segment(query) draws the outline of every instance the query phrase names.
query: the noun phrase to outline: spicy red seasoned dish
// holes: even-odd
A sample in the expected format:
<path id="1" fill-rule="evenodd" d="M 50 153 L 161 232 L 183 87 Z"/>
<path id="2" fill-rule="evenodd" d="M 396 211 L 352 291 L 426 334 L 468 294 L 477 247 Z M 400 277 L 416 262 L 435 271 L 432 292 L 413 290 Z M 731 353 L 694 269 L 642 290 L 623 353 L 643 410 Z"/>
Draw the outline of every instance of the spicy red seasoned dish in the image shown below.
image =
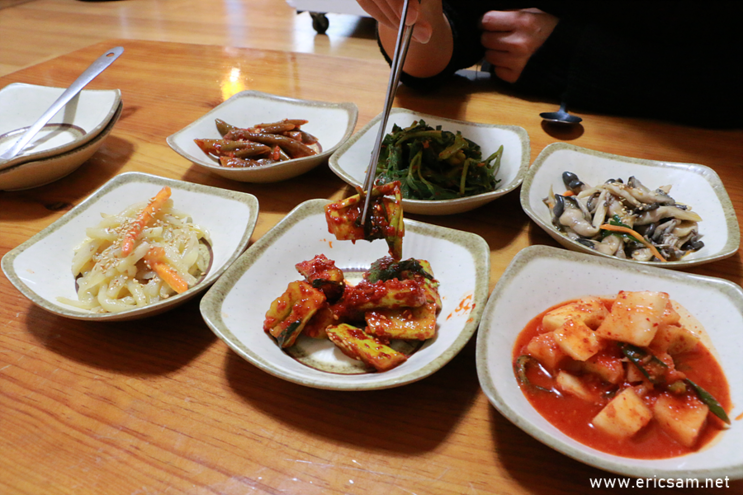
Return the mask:
<path id="1" fill-rule="evenodd" d="M 730 421 L 726 412 L 731 410 L 730 392 L 723 370 L 704 341 L 704 331 L 700 324 L 666 293 L 645 291 L 620 291 L 616 297 L 586 297 L 553 307 L 534 318 L 518 336 L 513 351 L 514 371 L 524 395 L 540 414 L 557 428 L 574 439 L 595 449 L 619 456 L 649 459 L 669 458 L 697 451 L 712 440 Z"/>
<path id="2" fill-rule="evenodd" d="M 219 161 L 220 166 L 234 168 L 258 167 L 280 162 L 315 155 L 322 150 L 317 138 L 300 128 L 309 121 L 300 119 L 285 119 L 278 122 L 262 123 L 246 128 L 241 128 L 219 119 L 215 119 L 215 124 L 222 139 L 195 139 L 194 141 L 204 153 Z"/>
<path id="3" fill-rule="evenodd" d="M 281 348 L 290 348 L 301 334 L 318 339 L 329 339 L 345 354 L 366 364 L 371 370 L 386 371 L 400 365 L 408 359 L 406 354 L 389 345 L 394 340 L 424 341 L 436 335 L 436 317 L 442 306 L 437 284 L 428 261 L 411 259 L 397 261 L 387 256 L 374 262 L 357 285 L 349 284 L 341 270 L 335 266 L 334 261 L 321 254 L 308 261 L 299 263 L 295 266 L 304 279 L 289 283 L 287 290 L 272 303 L 264 322 L 264 330 L 272 336 Z"/>
<path id="4" fill-rule="evenodd" d="M 290 282 L 285 292 L 272 302 L 264 321 L 264 331 L 271 335 L 282 349 L 292 347 L 300 335 L 320 339 L 328 339 L 346 355 L 364 363 L 370 371 L 385 371 L 395 368 L 407 360 L 408 354 L 393 347 L 393 341 L 423 341 L 435 337 L 437 316 L 442 306 L 437 282 L 428 261 L 413 259 L 401 260 L 404 229 L 399 183 L 395 182 L 374 188 L 366 222 L 360 222 L 365 196 L 362 190 L 356 195 L 326 206 L 325 211 L 328 230 L 339 240 L 386 240 L 391 256 L 376 260 L 362 275 L 360 283 L 350 284 L 342 270 L 323 254 L 294 265 L 304 279 Z M 411 353 L 417 346 L 406 346 Z"/>

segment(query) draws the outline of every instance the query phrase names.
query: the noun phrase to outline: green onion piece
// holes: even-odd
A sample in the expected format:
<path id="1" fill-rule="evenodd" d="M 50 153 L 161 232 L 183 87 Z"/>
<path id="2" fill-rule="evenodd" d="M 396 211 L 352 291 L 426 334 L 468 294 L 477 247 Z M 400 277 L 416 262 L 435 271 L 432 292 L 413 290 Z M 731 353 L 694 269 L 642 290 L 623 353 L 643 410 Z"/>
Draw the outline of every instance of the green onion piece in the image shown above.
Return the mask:
<path id="1" fill-rule="evenodd" d="M 654 379 L 650 375 L 646 368 L 643 365 L 643 359 L 647 358 L 648 354 L 638 347 L 625 343 L 620 343 L 619 346 L 623 353 L 641 372 L 651 383 L 655 383 Z"/>
<path id="2" fill-rule="evenodd" d="M 727 424 L 731 424 L 731 422 L 725 411 L 718 401 L 709 393 L 690 379 L 686 378 L 685 381 L 692 387 L 699 397 L 701 401 L 709 407 L 710 412 L 711 412 Z"/>
<path id="3" fill-rule="evenodd" d="M 651 363 L 662 367 L 663 368 L 668 368 L 668 365 L 661 360 L 656 356 L 639 347 L 626 343 L 619 343 L 620 348 L 625 356 L 634 364 L 651 383 L 656 384 L 663 382 L 657 377 L 656 377 L 644 366 Z"/>
<path id="4" fill-rule="evenodd" d="M 467 172 L 469 165 L 469 161 L 465 160 L 462 170 L 461 178 L 460 183 L 460 195 L 463 196 L 465 195 L 465 191 L 467 176 Z"/>
<path id="5" fill-rule="evenodd" d="M 613 235 L 626 240 L 630 242 L 637 242 L 637 239 L 630 235 L 626 233 L 616 232 L 602 229 L 600 239 L 602 240 L 610 235 Z M 614 214 L 608 223 L 611 225 L 623 227 L 630 229 L 633 228 L 622 222 L 618 214 Z"/>
<path id="6" fill-rule="evenodd" d="M 284 344 L 290 339 L 297 330 L 301 324 L 301 320 L 290 323 L 285 330 L 281 332 L 279 336 L 276 337 L 277 342 L 281 348 L 284 348 Z"/>
<path id="7" fill-rule="evenodd" d="M 539 363 L 532 356 L 526 355 L 520 355 L 514 363 L 514 370 L 518 380 L 520 383 L 529 388 L 533 388 L 537 390 L 550 393 L 554 393 L 553 390 L 531 383 L 527 376 L 527 366 L 531 363 Z"/>

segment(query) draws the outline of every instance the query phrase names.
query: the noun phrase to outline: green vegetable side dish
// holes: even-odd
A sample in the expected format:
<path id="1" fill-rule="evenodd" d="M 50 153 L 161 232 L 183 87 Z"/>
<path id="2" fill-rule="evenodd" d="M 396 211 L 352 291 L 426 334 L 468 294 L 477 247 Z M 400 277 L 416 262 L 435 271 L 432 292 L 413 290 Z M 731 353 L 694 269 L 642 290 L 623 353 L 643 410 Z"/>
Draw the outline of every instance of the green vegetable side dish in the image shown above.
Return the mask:
<path id="1" fill-rule="evenodd" d="M 459 198 L 494 191 L 501 180 L 495 178 L 500 166 L 503 150 L 502 144 L 497 151 L 483 160 L 480 145 L 462 136 L 460 131 L 453 132 L 442 130 L 441 125 L 435 128 L 428 126 L 422 119 L 403 129 L 395 124 L 391 133 L 387 134 L 383 141 L 377 166 L 375 183 L 379 185 L 400 180 L 403 199 L 442 200 Z"/>

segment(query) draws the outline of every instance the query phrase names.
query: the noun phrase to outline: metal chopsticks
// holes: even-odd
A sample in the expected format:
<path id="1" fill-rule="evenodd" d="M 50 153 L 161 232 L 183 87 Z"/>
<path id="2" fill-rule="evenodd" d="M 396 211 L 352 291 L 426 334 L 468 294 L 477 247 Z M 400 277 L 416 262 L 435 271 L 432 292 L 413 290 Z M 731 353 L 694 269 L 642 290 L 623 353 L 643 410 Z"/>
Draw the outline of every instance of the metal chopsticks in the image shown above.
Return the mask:
<path id="1" fill-rule="evenodd" d="M 405 25 L 405 20 L 408 12 L 409 0 L 404 0 L 400 24 L 397 36 L 394 55 L 392 61 L 387 91 L 385 99 L 385 106 L 380 120 L 378 133 L 374 148 L 373 148 L 369 165 L 363 186 L 363 188 L 366 192 L 365 201 L 360 222 L 363 226 L 367 217 L 376 173 L 377 163 L 379 158 L 382 142 L 384 138 L 387 123 L 397 88 L 409 45 L 412 36 L 414 25 Z"/>

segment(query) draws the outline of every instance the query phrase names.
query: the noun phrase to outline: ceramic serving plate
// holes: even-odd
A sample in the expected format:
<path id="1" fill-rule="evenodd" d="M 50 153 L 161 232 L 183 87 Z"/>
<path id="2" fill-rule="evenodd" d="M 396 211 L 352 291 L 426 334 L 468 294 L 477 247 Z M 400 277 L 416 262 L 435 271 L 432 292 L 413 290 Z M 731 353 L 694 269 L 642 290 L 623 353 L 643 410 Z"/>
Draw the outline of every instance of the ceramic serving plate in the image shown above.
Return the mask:
<path id="1" fill-rule="evenodd" d="M 672 187 L 669 194 L 678 202 L 688 205 L 702 217 L 698 230 L 703 236 L 704 248 L 689 254 L 681 260 L 664 262 L 656 261 L 643 262 L 629 259 L 630 263 L 661 266 L 668 268 L 684 268 L 726 258 L 737 252 L 740 242 L 740 230 L 733 206 L 722 182 L 714 170 L 703 165 L 667 162 L 631 158 L 594 151 L 563 143 L 554 143 L 546 147 L 539 155 L 526 174 L 520 196 L 521 205 L 528 216 L 563 246 L 569 249 L 614 259 L 615 257 L 601 253 L 568 238 L 562 234 L 553 226 L 549 209 L 543 202 L 551 187 L 556 194 L 566 191 L 561 174 L 566 170 L 575 173 L 585 183 L 591 185 L 601 184 L 612 178 L 620 178 L 626 182 L 633 175 L 651 190 L 670 183 Z"/>
<path id="2" fill-rule="evenodd" d="M 63 178 L 76 170 L 84 163 L 93 156 L 113 129 L 121 114 L 124 105 L 120 103 L 116 112 L 105 127 L 90 140 L 75 148 L 43 158 L 34 159 L 16 164 L 0 170 L 0 190 L 18 190 L 41 186 Z"/>
<path id="3" fill-rule="evenodd" d="M 358 117 L 358 109 L 354 103 L 333 103 L 284 97 L 250 90 L 237 93 L 191 124 L 167 138 L 167 142 L 173 150 L 197 165 L 205 168 L 214 173 L 232 180 L 247 182 L 273 182 L 288 179 L 302 174 L 324 162 L 352 133 Z M 248 168 L 234 168 L 222 167 L 217 160 L 206 154 L 195 144 L 194 139 L 217 139 L 222 138 L 215 125 L 216 118 L 238 127 L 248 127 L 262 123 L 274 122 L 286 119 L 303 119 L 309 121 L 301 128 L 317 138 L 322 150 L 319 154 L 260 167 Z"/>
<path id="4" fill-rule="evenodd" d="M 42 308 L 57 315 L 80 320 L 107 321 L 127 320 L 158 314 L 186 301 L 211 285 L 246 248 L 255 225 L 258 212 L 258 201 L 253 195 L 139 173 L 132 172 L 118 175 L 54 223 L 5 255 L 2 260 L 2 270 L 20 292 Z M 170 186 L 175 207 L 179 210 L 190 213 L 195 224 L 205 227 L 211 238 L 212 264 L 204 280 L 183 293 L 151 305 L 119 313 L 93 313 L 60 303 L 58 297 L 77 298 L 74 278 L 71 269 L 74 248 L 86 238 L 86 228 L 97 226 L 103 213 L 116 214 L 133 204 L 151 199 L 163 186 Z"/>
<path id="5" fill-rule="evenodd" d="M 393 108 L 389 117 L 385 131 L 391 132 L 394 124 L 404 128 L 421 119 L 433 128 L 441 124 L 443 130 L 454 132 L 461 131 L 463 136 L 480 145 L 483 158 L 490 156 L 503 144 L 504 149 L 500 169 L 495 176 L 501 181 L 495 191 L 468 197 L 436 201 L 403 199 L 404 212 L 428 215 L 444 215 L 465 212 L 482 206 L 515 189 L 521 184 L 530 160 L 530 144 L 528 135 L 524 129 L 516 126 L 474 123 L 437 117 L 399 108 Z M 361 186 L 365 178 L 374 144 L 378 134 L 381 118 L 381 113 L 371 121 L 345 143 L 331 156 L 329 164 L 332 171 L 351 186 Z"/>
<path id="6" fill-rule="evenodd" d="M 612 295 L 621 290 L 645 290 L 666 292 L 699 320 L 708 335 L 728 381 L 733 408 L 729 417 L 738 419 L 743 411 L 743 369 L 740 365 L 743 346 L 739 331 L 743 326 L 743 290 L 737 285 L 724 280 L 628 263 L 545 246 L 534 246 L 522 250 L 514 259 L 500 279 L 490 297 L 481 322 L 477 340 L 477 370 L 481 385 L 491 403 L 507 418 L 526 432 L 547 445 L 579 461 L 612 472 L 630 476 L 667 478 L 720 477 L 743 478 L 743 423 L 733 420 L 732 427 L 701 451 L 680 457 L 657 460 L 625 458 L 600 452 L 575 441 L 554 427 L 533 408 L 522 393 L 514 375 L 512 353 L 516 337 L 529 321 L 547 308 L 568 300 L 590 295 Z"/>
<path id="7" fill-rule="evenodd" d="M 119 109 L 121 98 L 120 89 L 112 90 L 83 90 L 58 112 L 21 153 L 12 159 L 0 161 L 0 170 L 17 164 L 61 154 L 82 146 L 93 139 L 106 128 Z M 19 83 L 14 83 L 0 89 L 0 154 L 11 147 L 23 134 L 59 97 L 67 89 Z"/>
<path id="8" fill-rule="evenodd" d="M 408 220 L 403 245 L 403 260 L 412 257 L 429 261 L 439 285 L 444 307 L 438 317 L 436 337 L 427 341 L 403 364 L 389 371 L 380 373 L 366 373 L 351 359 L 342 354 L 330 341 L 305 338 L 287 352 L 280 349 L 273 338 L 263 330 L 264 317 L 271 303 L 285 291 L 289 282 L 303 279 L 294 266 L 321 253 L 333 260 L 349 279 L 356 277 L 374 261 L 388 254 L 386 243 L 381 240 L 373 242 L 359 241 L 355 243 L 336 240 L 328 231 L 323 209 L 328 200 L 310 200 L 300 205 L 245 252 L 207 293 L 201 302 L 201 312 L 209 327 L 238 354 L 262 370 L 288 381 L 315 388 L 345 390 L 369 390 L 395 387 L 421 379 L 438 370 L 458 353 L 475 331 L 488 292 L 489 248 L 482 238 L 473 234 Z"/>

